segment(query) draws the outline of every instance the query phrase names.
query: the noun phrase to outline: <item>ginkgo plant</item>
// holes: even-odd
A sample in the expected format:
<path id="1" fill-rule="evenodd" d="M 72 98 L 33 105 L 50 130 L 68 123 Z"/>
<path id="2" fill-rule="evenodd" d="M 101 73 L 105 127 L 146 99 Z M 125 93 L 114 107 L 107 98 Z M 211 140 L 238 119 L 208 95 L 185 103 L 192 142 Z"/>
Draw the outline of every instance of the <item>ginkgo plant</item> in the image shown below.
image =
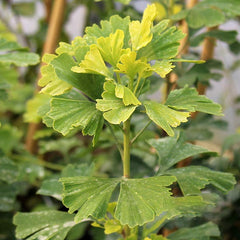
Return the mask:
<path id="1" fill-rule="evenodd" d="M 32 239 L 65 239 L 70 229 L 79 223 L 87 221 L 93 221 L 93 226 L 103 228 L 106 234 L 117 234 L 116 239 L 167 239 L 162 236 L 157 234 L 160 227 L 170 220 L 184 216 L 195 216 L 199 214 L 208 206 L 214 204 L 210 196 L 200 191 L 210 184 L 224 193 L 228 192 L 236 182 L 231 174 L 214 171 L 202 166 L 192 166 L 175 169 L 174 165 L 183 159 L 201 154 L 211 153 L 206 149 L 186 142 L 183 133 L 174 129 L 182 123 L 187 122 L 192 112 L 201 112 L 221 116 L 221 106 L 215 103 L 203 95 L 199 95 L 195 88 L 186 87 L 171 91 L 164 104 L 146 98 L 146 94 L 151 84 L 150 77 L 155 74 L 163 78 L 174 68 L 174 62 L 185 61 L 195 63 L 202 63 L 197 60 L 174 59 L 178 53 L 179 41 L 184 37 L 183 33 L 174 26 L 169 26 L 169 20 L 164 20 L 154 25 L 154 20 L 156 16 L 156 5 L 149 5 L 144 12 L 142 21 L 131 21 L 129 17 L 123 18 L 116 15 L 111 17 L 109 21 L 101 21 L 101 26 L 94 25 L 86 28 L 85 36 L 75 38 L 71 44 L 61 42 L 55 54 L 46 54 L 42 59 L 46 64 L 41 68 L 42 77 L 38 84 L 43 88 L 33 101 L 35 112 L 47 126 L 65 135 L 81 129 L 83 135 L 93 136 L 92 144 L 96 147 L 104 129 L 108 127 L 114 136 L 116 127 L 122 134 L 122 142 L 115 137 L 116 142 L 122 161 L 123 174 L 117 178 L 105 178 L 86 174 L 82 176 L 62 176 L 59 180 L 63 186 L 62 190 L 59 181 L 52 181 L 51 190 L 47 193 L 40 189 L 40 193 L 58 198 L 69 209 L 69 213 L 58 211 L 45 211 L 29 213 L 19 213 L 14 216 L 17 238 Z M 154 123 L 166 133 L 168 137 L 148 140 L 147 144 L 158 156 L 157 166 L 154 170 L 154 176 L 147 176 L 143 178 L 134 178 L 130 171 L 131 157 L 131 149 L 150 123 Z M 134 135 L 131 128 L 131 121 L 139 114 L 150 120 L 139 132 Z M 196 232 L 202 229 L 208 230 L 207 237 L 215 237 L 220 235 L 219 231 L 214 223 L 208 223 L 195 228 Z M 177 239 L 179 232 L 174 232 L 168 239 Z M 179 194 L 173 194 L 173 188 L 179 188 Z"/>

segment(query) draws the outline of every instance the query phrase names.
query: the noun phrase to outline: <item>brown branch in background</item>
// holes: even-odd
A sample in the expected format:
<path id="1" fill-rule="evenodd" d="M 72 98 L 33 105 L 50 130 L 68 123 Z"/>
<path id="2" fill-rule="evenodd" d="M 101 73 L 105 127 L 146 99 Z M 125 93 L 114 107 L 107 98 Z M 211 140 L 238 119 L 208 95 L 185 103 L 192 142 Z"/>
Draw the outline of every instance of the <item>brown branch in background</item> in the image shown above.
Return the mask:
<path id="1" fill-rule="evenodd" d="M 206 61 L 212 59 L 214 56 L 214 50 L 216 42 L 216 39 L 212 37 L 207 37 L 204 39 L 203 46 L 201 55 L 201 59 Z M 207 86 L 202 84 L 203 83 L 198 83 L 197 90 L 200 95 L 204 95 L 206 92 Z M 213 27 L 209 28 L 208 27 L 208 31 L 210 31 L 218 29 L 218 26 Z M 195 112 L 191 114 L 191 117 L 194 118 L 197 116 L 198 112 Z"/>
<path id="2" fill-rule="evenodd" d="M 214 56 L 214 50 L 216 42 L 216 39 L 212 37 L 207 37 L 204 39 L 202 52 L 201 57 L 201 59 L 206 61 L 212 59 Z M 206 86 L 200 83 L 199 82 L 197 89 L 200 95 L 201 94 L 205 94 L 206 90 Z M 218 26 L 213 27 L 209 28 L 208 27 L 208 31 L 210 31 L 218 29 Z"/>
<path id="3" fill-rule="evenodd" d="M 181 58 L 181 56 L 188 53 L 189 51 L 189 42 L 188 44 L 189 32 L 188 25 L 185 19 L 184 19 L 179 22 L 179 27 L 186 35 L 180 42 L 178 58 Z M 169 76 L 168 78 L 167 91 L 166 89 L 167 93 L 166 95 L 168 95 L 170 91 L 176 89 L 177 87 L 177 83 L 178 77 L 176 73 L 172 72 Z M 198 2 L 198 0 L 188 0 L 186 4 L 186 8 L 189 9 L 193 8 Z M 179 64 L 181 64 L 180 62 Z M 167 99 L 167 96 L 166 97 Z"/>
<path id="4" fill-rule="evenodd" d="M 48 22 L 49 23 L 51 15 L 52 4 L 52 0 L 44 0 L 45 10 L 46 14 L 45 18 L 47 23 Z"/>
<path id="5" fill-rule="evenodd" d="M 61 31 L 64 17 L 65 6 L 66 4 L 66 0 L 55 0 L 53 5 L 52 10 L 50 17 L 48 30 L 47 33 L 46 40 L 43 49 L 42 56 L 46 53 L 54 53 L 54 52 L 56 48 Z M 28 129 L 27 133 L 25 146 L 27 150 L 31 153 L 36 153 L 37 151 L 37 141 L 33 139 L 36 132 L 40 127 L 42 125 L 39 123 L 30 123 Z M 36 92 L 40 91 L 40 86 L 36 86 Z M 37 78 L 37 82 L 41 77 L 41 73 L 39 73 Z M 49 3 L 51 1 L 44 1 Z M 40 64 L 41 68 L 42 64 Z"/>

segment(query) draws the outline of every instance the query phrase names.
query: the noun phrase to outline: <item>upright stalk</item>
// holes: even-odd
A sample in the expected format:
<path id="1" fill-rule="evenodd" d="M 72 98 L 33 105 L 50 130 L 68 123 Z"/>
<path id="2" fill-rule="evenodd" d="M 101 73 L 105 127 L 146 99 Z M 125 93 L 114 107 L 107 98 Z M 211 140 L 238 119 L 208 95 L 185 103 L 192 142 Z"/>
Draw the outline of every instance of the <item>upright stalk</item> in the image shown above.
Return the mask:
<path id="1" fill-rule="evenodd" d="M 125 178 L 129 178 L 130 176 L 130 143 L 130 119 L 129 119 L 123 123 L 124 136 L 123 140 L 124 142 L 123 147 L 124 145 L 123 160 L 123 177 Z"/>

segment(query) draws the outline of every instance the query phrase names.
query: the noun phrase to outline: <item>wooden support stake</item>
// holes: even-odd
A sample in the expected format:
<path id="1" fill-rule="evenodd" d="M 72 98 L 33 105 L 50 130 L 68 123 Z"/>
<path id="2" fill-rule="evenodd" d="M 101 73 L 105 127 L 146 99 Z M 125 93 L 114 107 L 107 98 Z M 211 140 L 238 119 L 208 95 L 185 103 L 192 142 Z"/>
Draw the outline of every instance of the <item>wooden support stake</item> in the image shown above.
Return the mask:
<path id="1" fill-rule="evenodd" d="M 185 19 L 179 22 L 179 27 L 186 35 L 180 42 L 178 58 L 181 58 L 181 56 L 188 53 L 189 51 L 189 43 L 188 45 L 189 32 L 188 25 Z M 169 77 L 169 81 L 167 89 L 168 94 L 171 90 L 173 90 L 177 88 L 177 83 L 178 77 L 176 73 L 172 72 Z M 186 8 L 189 9 L 193 8 L 198 2 L 198 0 L 188 0 L 186 4 Z"/>
<path id="2" fill-rule="evenodd" d="M 66 4 L 66 0 L 55 0 L 54 3 L 52 10 L 51 17 L 50 15 L 49 25 L 48 29 L 45 43 L 43 49 L 42 56 L 46 53 L 54 53 L 54 52 L 56 48 L 61 31 L 64 17 L 64 13 Z M 36 153 L 37 151 L 37 141 L 33 138 L 37 130 L 40 128 L 41 124 L 37 123 L 30 123 L 28 129 L 25 146 L 27 150 L 31 153 Z M 41 77 L 41 73 L 39 72 L 37 79 L 37 82 Z M 40 91 L 40 86 L 36 86 L 36 92 Z M 40 64 L 41 68 L 42 64 Z M 49 1 L 45 1 L 48 2 L 49 4 Z"/>
<path id="3" fill-rule="evenodd" d="M 202 52 L 201 56 L 201 59 L 206 61 L 212 59 L 214 56 L 214 50 L 216 42 L 216 39 L 212 37 L 207 37 L 204 39 Z M 206 90 L 207 87 L 204 85 L 200 83 L 199 82 L 197 89 L 200 95 L 201 93 L 201 95 L 205 94 Z M 218 26 L 213 27 L 209 28 L 208 27 L 208 31 L 210 31 L 218 29 Z"/>

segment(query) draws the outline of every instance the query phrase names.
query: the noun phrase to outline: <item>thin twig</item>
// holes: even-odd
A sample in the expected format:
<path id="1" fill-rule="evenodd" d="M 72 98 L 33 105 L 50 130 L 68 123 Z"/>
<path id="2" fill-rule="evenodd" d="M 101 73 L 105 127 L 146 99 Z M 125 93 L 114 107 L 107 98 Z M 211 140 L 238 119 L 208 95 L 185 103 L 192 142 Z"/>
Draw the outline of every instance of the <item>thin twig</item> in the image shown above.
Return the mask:
<path id="1" fill-rule="evenodd" d="M 133 144 L 138 138 L 145 130 L 150 124 L 152 121 L 153 120 L 149 120 L 149 122 L 139 131 L 131 141 L 130 144 Z"/>

